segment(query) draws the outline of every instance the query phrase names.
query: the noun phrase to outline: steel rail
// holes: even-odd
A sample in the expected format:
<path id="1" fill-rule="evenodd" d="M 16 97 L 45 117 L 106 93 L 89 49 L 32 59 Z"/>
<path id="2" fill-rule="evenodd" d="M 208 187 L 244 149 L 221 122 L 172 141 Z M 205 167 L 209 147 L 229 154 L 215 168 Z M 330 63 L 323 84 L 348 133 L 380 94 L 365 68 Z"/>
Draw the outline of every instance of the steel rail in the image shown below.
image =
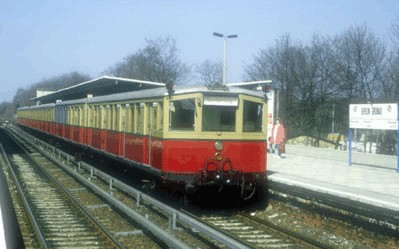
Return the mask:
<path id="1" fill-rule="evenodd" d="M 0 147 L 3 155 L 7 163 L 8 168 L 10 172 L 19 195 L 23 204 L 28 217 L 31 222 L 31 224 L 37 237 L 38 241 L 42 248 L 47 249 L 48 247 L 47 243 L 41 230 L 30 206 L 20 184 L 16 175 L 12 167 L 11 163 L 8 159 L 8 157 L 1 143 L 0 142 Z"/>
<path id="2" fill-rule="evenodd" d="M 97 171 L 91 166 L 85 162 L 81 162 L 80 165 L 82 167 L 86 170 L 93 173 L 97 177 L 101 178 L 102 180 L 112 182 L 112 186 L 109 187 L 115 186 L 136 198 L 137 204 L 140 205 L 141 200 L 146 202 L 168 214 L 171 217 L 173 229 L 174 227 L 175 229 L 177 221 L 179 221 L 193 228 L 222 243 L 230 248 L 244 249 L 246 248 L 251 248 L 241 240 L 239 240 L 219 231 L 219 230 L 185 213 L 177 210 L 163 203 L 120 181 L 109 176 L 102 172 Z"/>
<path id="3" fill-rule="evenodd" d="M 230 248 L 239 249 L 252 248 L 240 240 L 231 237 L 209 225 L 171 207 L 114 178 L 96 169 L 92 166 L 84 162 L 78 162 L 78 168 L 82 167 L 92 175 L 100 178 L 106 182 L 110 182 L 110 187 L 115 186 L 134 197 L 139 205 L 142 200 L 170 215 L 172 226 L 170 229 L 175 229 L 178 221 L 197 230 Z M 57 149 L 54 147 L 25 133 L 26 135 L 21 137 L 29 142 L 32 140 L 42 145 L 43 149 L 38 147 L 39 150 L 55 163 L 75 177 L 85 185 L 97 193 L 98 193 L 122 212 L 144 226 L 148 226 L 149 230 L 160 239 L 173 246 L 173 248 L 190 248 L 189 246 L 183 243 L 171 234 L 166 232 L 150 221 L 145 217 L 130 208 L 110 194 L 105 191 L 73 170 L 64 163 L 56 159 Z M 58 155 L 62 154 L 68 158 L 74 158 L 74 157 L 64 152 L 58 152 Z M 50 153 L 43 148 L 45 148 L 52 152 Z"/>
<path id="4" fill-rule="evenodd" d="M 109 240 L 111 244 L 118 248 L 125 248 L 99 221 L 92 215 L 90 213 L 85 207 L 81 205 L 77 199 L 57 180 L 47 172 L 44 170 L 39 166 L 38 165 L 39 170 L 58 187 L 59 190 L 62 191 L 64 195 L 72 201 L 71 203 L 77 207 L 84 216 L 86 216 L 88 221 L 95 225 L 99 232 L 103 234 L 104 238 Z M 7 131 L 8 134 L 19 147 L 28 155 L 29 159 L 33 161 L 35 164 L 39 165 L 39 163 L 31 156 L 29 154 L 26 150 L 26 149 L 14 136 Z"/>
<path id="5" fill-rule="evenodd" d="M 261 224 L 267 227 L 267 229 L 273 230 L 275 232 L 284 236 L 288 237 L 289 239 L 299 243 L 307 247 L 308 248 L 330 248 L 330 246 L 329 246 L 311 238 L 302 235 L 293 231 L 280 226 L 274 224 L 268 221 L 250 215 L 242 212 L 238 212 L 237 215 L 256 222 Z"/>
<path id="6" fill-rule="evenodd" d="M 187 249 L 191 247 L 189 246 L 173 236 L 173 235 L 167 232 L 157 225 L 150 221 L 145 217 L 139 213 L 133 210 L 128 206 L 122 202 L 118 200 L 113 196 L 90 181 L 85 178 L 62 162 L 53 157 L 49 152 L 37 145 L 36 149 L 50 160 L 56 164 L 69 174 L 79 181 L 82 184 L 89 188 L 108 202 L 110 203 L 120 211 L 140 224 L 146 228 L 150 231 L 159 239 L 163 241 L 169 245 L 173 248 Z M 40 141 L 35 141 L 38 142 L 51 151 L 54 151 L 52 146 Z M 21 138 L 25 139 L 24 137 Z"/>

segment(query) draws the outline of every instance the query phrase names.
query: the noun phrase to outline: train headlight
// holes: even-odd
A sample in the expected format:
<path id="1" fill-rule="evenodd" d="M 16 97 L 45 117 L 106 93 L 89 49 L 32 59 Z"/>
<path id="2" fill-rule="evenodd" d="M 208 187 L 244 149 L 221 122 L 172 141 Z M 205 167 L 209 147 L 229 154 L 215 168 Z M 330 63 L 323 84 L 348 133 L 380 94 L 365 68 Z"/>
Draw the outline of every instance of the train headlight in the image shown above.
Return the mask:
<path id="1" fill-rule="evenodd" d="M 222 151 L 223 149 L 223 145 L 220 141 L 216 141 L 214 145 L 216 151 Z"/>
<path id="2" fill-rule="evenodd" d="M 217 152 L 215 154 L 215 158 L 217 161 L 221 161 L 223 157 L 222 154 L 223 153 Z"/>

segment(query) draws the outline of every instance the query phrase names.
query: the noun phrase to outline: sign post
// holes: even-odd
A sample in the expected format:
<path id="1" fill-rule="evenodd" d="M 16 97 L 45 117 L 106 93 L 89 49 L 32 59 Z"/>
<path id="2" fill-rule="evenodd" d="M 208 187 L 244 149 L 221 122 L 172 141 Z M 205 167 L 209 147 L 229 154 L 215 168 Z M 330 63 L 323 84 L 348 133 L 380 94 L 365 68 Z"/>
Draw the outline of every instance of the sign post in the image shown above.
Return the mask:
<path id="1" fill-rule="evenodd" d="M 349 165 L 352 165 L 352 129 L 367 129 L 390 130 L 396 130 L 398 133 L 398 142 L 399 142 L 398 117 L 398 103 L 389 103 L 387 104 L 351 104 L 349 107 L 349 132 L 348 136 L 349 140 Z M 398 147 L 397 171 L 399 174 L 399 143 L 397 147 Z"/>
<path id="2" fill-rule="evenodd" d="M 348 145 L 349 153 L 349 166 L 353 165 L 352 164 L 352 130 L 353 129 L 349 128 L 349 132 L 348 136 L 349 140 L 349 147 Z"/>

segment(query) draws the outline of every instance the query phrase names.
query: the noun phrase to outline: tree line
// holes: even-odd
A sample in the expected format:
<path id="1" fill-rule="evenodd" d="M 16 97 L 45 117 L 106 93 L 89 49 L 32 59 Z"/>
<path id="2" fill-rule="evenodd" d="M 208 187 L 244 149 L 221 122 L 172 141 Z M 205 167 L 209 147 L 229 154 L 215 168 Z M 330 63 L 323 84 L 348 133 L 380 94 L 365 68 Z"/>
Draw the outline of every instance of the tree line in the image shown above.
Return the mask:
<path id="1" fill-rule="evenodd" d="M 279 114 L 287 128 L 289 137 L 300 135 L 309 135 L 321 139 L 331 132 L 343 134 L 347 134 L 349 113 L 348 108 L 349 104 L 358 103 L 385 103 L 398 102 L 399 88 L 399 17 L 392 25 L 392 33 L 388 40 L 381 39 L 366 25 L 353 26 L 334 36 L 323 36 L 315 34 L 308 44 L 296 41 L 288 34 L 281 35 L 272 46 L 260 49 L 253 57 L 253 61 L 245 66 L 244 70 L 243 81 L 272 79 L 271 88 L 279 92 L 280 106 Z M 173 81 L 178 84 L 185 84 L 194 81 L 201 84 L 211 85 L 222 83 L 222 62 L 207 60 L 197 65 L 188 65 L 179 56 L 179 51 L 174 38 L 168 36 L 164 38 L 147 39 L 145 47 L 125 57 L 119 62 L 105 69 L 102 74 L 114 76 L 161 82 Z M 36 89 L 56 90 L 92 79 L 88 74 L 77 72 L 72 72 L 43 80 L 23 89 L 19 89 L 15 95 L 12 103 L 1 103 L 0 108 L 0 116 L 9 116 L 15 113 L 15 107 L 34 104 L 30 99 L 36 95 Z M 378 133 L 370 132 L 370 136 L 377 136 L 380 141 L 394 140 L 390 132 Z M 388 42 L 393 45 L 388 46 Z"/>
<path id="2" fill-rule="evenodd" d="M 290 132 L 289 136 L 305 135 L 317 137 L 315 147 L 321 138 L 327 138 L 326 134 L 333 132 L 343 134 L 348 133 L 349 121 L 349 104 L 360 103 L 397 103 L 399 98 L 399 21 L 393 25 L 392 46 L 388 49 L 387 44 L 373 33 L 366 25 L 354 26 L 333 37 L 316 35 L 312 39 L 308 45 L 293 41 L 289 34 L 282 35 L 272 48 L 261 49 L 254 57 L 254 62 L 245 68 L 245 79 L 250 80 L 269 78 L 273 80 L 273 88 L 279 91 L 280 107 L 280 115 Z M 364 142 L 377 143 L 377 152 L 394 154 L 394 144 L 397 144 L 396 137 L 397 133 L 386 131 L 368 131 Z M 358 134 L 364 136 L 364 131 Z"/>

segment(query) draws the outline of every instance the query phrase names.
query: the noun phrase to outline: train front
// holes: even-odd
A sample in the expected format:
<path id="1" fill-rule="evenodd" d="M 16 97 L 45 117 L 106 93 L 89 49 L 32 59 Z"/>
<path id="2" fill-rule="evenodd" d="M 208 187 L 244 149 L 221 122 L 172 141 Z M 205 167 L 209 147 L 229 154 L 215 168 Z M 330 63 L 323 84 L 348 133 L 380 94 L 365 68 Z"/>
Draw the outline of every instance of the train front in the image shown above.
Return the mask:
<path id="1" fill-rule="evenodd" d="M 201 189 L 209 188 L 219 191 L 231 189 L 242 199 L 248 199 L 253 198 L 257 190 L 264 187 L 266 180 L 266 146 L 267 116 L 265 115 L 267 108 L 267 102 L 263 94 L 256 92 L 239 88 L 223 88 L 202 88 L 186 90 L 176 90 L 165 103 L 168 108 L 168 129 L 164 136 L 163 147 L 163 164 L 162 168 L 164 183 L 176 183 L 183 184 L 187 193 L 193 193 Z"/>

